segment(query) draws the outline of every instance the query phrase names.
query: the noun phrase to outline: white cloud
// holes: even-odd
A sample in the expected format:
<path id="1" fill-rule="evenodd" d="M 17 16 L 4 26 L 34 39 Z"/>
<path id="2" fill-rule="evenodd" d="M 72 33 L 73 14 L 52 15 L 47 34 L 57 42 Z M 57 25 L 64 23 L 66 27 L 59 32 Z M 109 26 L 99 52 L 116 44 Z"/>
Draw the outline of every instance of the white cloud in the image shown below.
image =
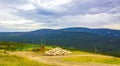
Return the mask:
<path id="1" fill-rule="evenodd" d="M 116 29 L 120 30 L 120 24 L 105 24 L 107 25 L 102 25 L 101 28 L 105 28 Z"/>
<path id="2" fill-rule="evenodd" d="M 8 0 L 1 0 L 0 3 L 0 23 L 0 29 L 5 28 L 9 28 L 21 30 L 30 30 L 44 28 L 57 28 L 74 27 L 86 27 L 103 28 L 109 28 L 120 29 L 119 25 L 120 23 L 120 7 L 119 0 L 16 0 L 12 1 Z"/>
<path id="3" fill-rule="evenodd" d="M 15 7 L 18 9 L 26 11 L 33 10 L 37 8 L 32 4 L 30 3 L 22 5 Z"/>
<path id="4" fill-rule="evenodd" d="M 119 20 L 118 20 L 115 18 L 119 16 L 119 14 L 112 14 L 102 13 L 100 14 L 88 14 L 84 15 L 70 16 L 64 16 L 58 20 L 56 24 L 59 26 L 63 27 L 67 27 L 65 26 L 70 27 L 85 27 L 100 28 L 104 28 L 102 27 L 106 28 L 110 28 L 111 27 L 106 25 L 113 25 L 120 24 Z M 117 28 L 120 29 L 120 27 Z"/>
<path id="5" fill-rule="evenodd" d="M 31 4 L 34 4 L 36 7 L 41 8 L 47 10 L 58 11 L 64 11 L 65 8 L 61 6 L 68 4 L 69 2 L 70 4 L 72 0 L 30 0 Z M 61 10 L 61 9 L 62 9 L 63 10 Z"/>
<path id="6" fill-rule="evenodd" d="M 12 31 L 16 30 L 14 31 L 26 31 L 35 30 L 41 28 L 45 28 L 46 27 L 43 22 L 35 22 L 31 20 L 26 19 L 21 16 L 18 16 L 14 14 L 13 13 L 16 12 L 16 11 L 9 8 L 0 7 L 1 8 L 3 9 L 1 10 L 0 11 L 1 15 L 0 13 L 1 17 L 0 15 L 0 31 L 6 31 L 4 30 L 8 31 L 12 30 Z M 14 12 L 12 13 L 10 12 Z"/>

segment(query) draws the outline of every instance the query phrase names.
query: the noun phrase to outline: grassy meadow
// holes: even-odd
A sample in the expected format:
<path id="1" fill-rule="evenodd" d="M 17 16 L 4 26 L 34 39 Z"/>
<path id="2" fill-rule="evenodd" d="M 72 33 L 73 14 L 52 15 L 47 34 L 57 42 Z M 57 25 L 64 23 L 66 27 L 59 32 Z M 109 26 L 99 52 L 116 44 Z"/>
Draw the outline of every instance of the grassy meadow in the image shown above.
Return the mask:
<path id="1" fill-rule="evenodd" d="M 51 46 L 46 46 L 46 49 L 41 51 L 39 48 L 41 47 L 39 46 L 43 46 L 41 44 L 37 45 L 39 44 L 26 44 L 22 43 L 10 42 L 0 42 L 0 66 L 50 66 L 52 65 L 48 65 L 43 63 L 28 59 L 29 58 L 20 57 L 15 55 L 11 55 L 7 52 L 15 52 L 19 51 L 17 52 L 21 51 L 19 52 L 23 51 L 21 52 L 27 51 L 39 54 L 42 54 L 46 51 L 50 49 L 56 47 L 54 46 L 55 47 Z M 61 58 L 63 61 L 68 62 L 83 62 L 88 63 L 90 62 L 95 63 L 110 64 L 120 65 L 120 59 L 119 57 L 115 57 L 102 55 L 96 54 L 85 52 L 80 51 L 76 50 L 69 50 L 72 51 L 72 56 L 65 57 Z"/>
<path id="2" fill-rule="evenodd" d="M 83 56 L 81 57 L 69 57 L 63 58 L 64 61 L 73 62 L 86 62 L 99 63 L 111 64 L 115 64 L 120 65 L 120 58 L 111 57 L 107 57 L 106 55 L 106 57 L 102 57 L 98 56 L 99 57 L 95 56 Z"/>
<path id="3" fill-rule="evenodd" d="M 3 51 L 0 51 L 0 66 L 49 66 L 51 65 L 44 64 L 36 61 L 30 60 L 26 58 L 20 57 L 13 55 L 9 55 Z"/>
<path id="4" fill-rule="evenodd" d="M 27 58 L 15 56 L 16 55 L 9 55 L 8 52 L 23 51 L 33 51 L 35 47 L 36 48 L 39 48 L 40 46 L 41 45 L 31 44 L 18 43 L 14 42 L 0 42 L 0 66 L 52 66 L 50 65 L 49 65 L 35 61 L 27 59 Z"/>

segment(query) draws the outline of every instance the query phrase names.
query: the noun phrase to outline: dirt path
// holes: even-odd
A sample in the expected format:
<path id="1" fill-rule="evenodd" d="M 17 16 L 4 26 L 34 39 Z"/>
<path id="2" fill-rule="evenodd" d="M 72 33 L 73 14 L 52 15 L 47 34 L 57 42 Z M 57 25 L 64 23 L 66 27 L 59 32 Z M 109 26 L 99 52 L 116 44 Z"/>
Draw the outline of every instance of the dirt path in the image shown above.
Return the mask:
<path id="1" fill-rule="evenodd" d="M 54 66 L 54 65 L 57 66 L 117 66 L 119 65 L 114 65 L 104 64 L 94 63 L 90 63 L 76 62 L 66 62 L 61 60 L 61 58 L 68 57 L 75 57 L 79 56 L 77 57 L 84 56 L 95 56 L 99 57 L 97 56 L 101 57 L 105 57 L 106 56 L 96 55 L 84 55 L 86 54 L 82 55 L 74 55 L 60 56 L 42 56 L 42 55 L 31 52 L 9 52 L 9 54 L 13 55 L 17 55 L 18 56 L 27 58 L 33 60 L 47 64 L 53 65 Z"/>

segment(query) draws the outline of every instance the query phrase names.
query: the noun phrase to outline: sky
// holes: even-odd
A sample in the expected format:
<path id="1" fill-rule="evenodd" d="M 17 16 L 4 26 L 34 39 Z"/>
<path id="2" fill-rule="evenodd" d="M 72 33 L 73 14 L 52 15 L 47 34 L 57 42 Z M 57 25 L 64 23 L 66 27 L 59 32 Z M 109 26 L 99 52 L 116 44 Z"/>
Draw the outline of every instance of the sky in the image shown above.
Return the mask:
<path id="1" fill-rule="evenodd" d="M 0 32 L 14 32 L 29 31 L 46 28 L 52 29 L 56 29 L 72 27 L 81 27 L 98 28 L 104 28 L 115 29 L 119 29 L 120 31 L 120 0 L 0 0 Z"/>

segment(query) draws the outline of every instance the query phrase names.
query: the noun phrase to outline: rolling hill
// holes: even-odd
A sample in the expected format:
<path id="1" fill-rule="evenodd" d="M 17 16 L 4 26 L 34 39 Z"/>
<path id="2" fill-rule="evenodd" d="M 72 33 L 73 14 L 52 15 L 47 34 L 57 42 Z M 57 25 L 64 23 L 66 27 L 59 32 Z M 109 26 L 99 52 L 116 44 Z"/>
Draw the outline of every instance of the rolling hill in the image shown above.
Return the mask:
<path id="1" fill-rule="evenodd" d="M 47 45 L 60 46 L 64 47 L 68 47 L 72 49 L 83 50 L 83 51 L 94 52 L 116 56 L 120 56 L 120 30 L 104 29 L 93 29 L 80 27 L 77 27 L 73 28 L 68 28 L 55 30 L 51 29 L 43 29 L 34 31 L 26 32 L 1 32 L 0 35 L 0 41 L 11 41 L 16 42 L 31 43 L 40 44 L 42 42 L 46 44 Z"/>

